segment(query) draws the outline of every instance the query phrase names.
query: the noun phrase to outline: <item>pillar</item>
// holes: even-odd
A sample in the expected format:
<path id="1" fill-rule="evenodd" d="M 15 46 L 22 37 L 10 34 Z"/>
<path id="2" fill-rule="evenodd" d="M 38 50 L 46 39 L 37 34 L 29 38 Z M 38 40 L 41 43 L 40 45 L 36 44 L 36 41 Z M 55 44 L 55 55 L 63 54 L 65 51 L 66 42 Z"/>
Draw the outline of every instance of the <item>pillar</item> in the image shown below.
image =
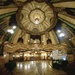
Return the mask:
<path id="1" fill-rule="evenodd" d="M 25 34 L 24 40 L 24 44 L 28 44 L 28 42 L 30 35 L 29 34 Z"/>
<path id="2" fill-rule="evenodd" d="M 17 43 L 19 37 L 21 33 L 21 29 L 18 29 L 16 33 L 14 34 L 15 36 L 14 35 L 12 43 L 15 43 L 13 44 Z"/>
<path id="3" fill-rule="evenodd" d="M 43 45 L 46 45 L 47 43 L 46 36 L 44 35 L 42 35 L 42 41 Z"/>
<path id="4" fill-rule="evenodd" d="M 51 38 L 52 44 L 58 44 L 59 42 L 56 35 L 54 31 L 53 30 L 49 32 L 50 38 Z"/>

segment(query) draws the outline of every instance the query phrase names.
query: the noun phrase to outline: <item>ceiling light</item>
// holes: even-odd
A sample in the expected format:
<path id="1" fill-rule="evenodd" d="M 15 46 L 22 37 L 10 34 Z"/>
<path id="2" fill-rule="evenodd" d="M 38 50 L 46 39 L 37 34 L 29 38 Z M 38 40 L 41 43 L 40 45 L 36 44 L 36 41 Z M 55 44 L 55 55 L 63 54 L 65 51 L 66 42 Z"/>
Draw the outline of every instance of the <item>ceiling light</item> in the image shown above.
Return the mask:
<path id="1" fill-rule="evenodd" d="M 37 51 L 34 52 L 37 53 Z"/>
<path id="2" fill-rule="evenodd" d="M 16 29 L 16 26 L 11 27 L 14 29 Z"/>
<path id="3" fill-rule="evenodd" d="M 14 30 L 13 29 L 9 29 L 6 31 L 12 34 L 14 33 Z"/>
<path id="4" fill-rule="evenodd" d="M 59 34 L 59 37 L 64 37 L 65 35 L 66 34 L 63 33 Z"/>
<path id="5" fill-rule="evenodd" d="M 33 42 L 36 43 L 36 41 Z"/>
<path id="6" fill-rule="evenodd" d="M 71 40 L 70 38 L 69 40 Z"/>
<path id="7" fill-rule="evenodd" d="M 15 55 L 12 56 L 15 57 Z"/>
<path id="8" fill-rule="evenodd" d="M 40 16 L 40 14 L 39 13 L 35 13 L 34 16 L 35 24 L 39 24 Z"/>
<path id="9" fill-rule="evenodd" d="M 57 30 L 58 33 L 62 32 L 60 31 L 62 30 Z"/>
<path id="10" fill-rule="evenodd" d="M 6 54 L 4 54 L 4 57 L 6 57 Z"/>

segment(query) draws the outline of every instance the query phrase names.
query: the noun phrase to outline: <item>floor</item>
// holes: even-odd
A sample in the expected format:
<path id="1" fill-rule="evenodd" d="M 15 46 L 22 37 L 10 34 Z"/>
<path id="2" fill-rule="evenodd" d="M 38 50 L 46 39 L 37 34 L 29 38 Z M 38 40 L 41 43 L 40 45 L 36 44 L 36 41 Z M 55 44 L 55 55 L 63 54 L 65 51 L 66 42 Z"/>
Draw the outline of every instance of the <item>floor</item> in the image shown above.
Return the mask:
<path id="1" fill-rule="evenodd" d="M 50 61 L 28 61 L 24 62 L 17 62 L 17 66 L 14 71 L 13 74 L 14 75 L 66 75 L 66 73 L 61 70 L 57 70 L 52 68 Z M 10 73 L 7 75 L 12 75 Z"/>

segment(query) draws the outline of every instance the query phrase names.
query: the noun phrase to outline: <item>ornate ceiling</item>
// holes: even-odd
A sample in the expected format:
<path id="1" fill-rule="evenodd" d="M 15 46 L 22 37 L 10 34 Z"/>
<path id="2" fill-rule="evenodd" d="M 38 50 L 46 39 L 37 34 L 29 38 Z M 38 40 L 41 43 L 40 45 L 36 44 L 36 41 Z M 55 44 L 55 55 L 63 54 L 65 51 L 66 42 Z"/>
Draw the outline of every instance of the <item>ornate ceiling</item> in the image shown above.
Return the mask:
<path id="1" fill-rule="evenodd" d="M 17 15 L 17 20 L 18 24 L 22 30 L 28 33 L 36 35 L 40 34 L 44 34 L 46 32 L 51 30 L 55 25 L 57 20 L 56 13 L 54 11 L 53 6 L 49 4 L 49 5 L 45 2 L 40 3 L 35 1 L 32 1 L 27 3 L 25 2 L 19 9 Z"/>
<path id="2" fill-rule="evenodd" d="M 25 45 L 21 43 L 12 44 L 8 43 L 5 43 L 4 50 L 6 51 L 4 52 L 13 53 L 16 51 L 24 51 L 22 52 L 27 51 L 33 51 L 31 52 L 39 51 L 37 52 L 42 51 L 46 51 L 47 52 L 55 50 L 62 50 L 65 54 L 67 52 L 69 48 L 65 43 L 57 44 L 58 45 L 50 44 L 47 45 L 37 44 Z"/>

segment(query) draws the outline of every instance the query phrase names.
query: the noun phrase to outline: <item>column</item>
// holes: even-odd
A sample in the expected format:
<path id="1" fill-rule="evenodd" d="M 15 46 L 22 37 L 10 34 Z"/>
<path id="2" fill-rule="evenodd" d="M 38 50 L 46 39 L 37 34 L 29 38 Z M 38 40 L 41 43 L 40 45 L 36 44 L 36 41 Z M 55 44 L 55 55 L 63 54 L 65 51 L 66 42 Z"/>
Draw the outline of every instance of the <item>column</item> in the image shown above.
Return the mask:
<path id="1" fill-rule="evenodd" d="M 54 31 L 53 30 L 49 32 L 49 34 L 51 38 L 52 44 L 58 44 L 59 42 L 56 35 Z"/>
<path id="2" fill-rule="evenodd" d="M 46 36 L 44 35 L 42 35 L 42 41 L 43 45 L 46 45 L 47 43 Z"/>
<path id="3" fill-rule="evenodd" d="M 14 37 L 13 38 L 12 44 L 13 42 L 14 44 L 17 43 L 19 37 L 21 33 L 21 29 L 18 29 L 17 32 L 16 32 Z"/>
<path id="4" fill-rule="evenodd" d="M 28 44 L 28 39 L 29 41 L 30 35 L 29 34 L 25 34 L 24 40 L 24 44 Z"/>

